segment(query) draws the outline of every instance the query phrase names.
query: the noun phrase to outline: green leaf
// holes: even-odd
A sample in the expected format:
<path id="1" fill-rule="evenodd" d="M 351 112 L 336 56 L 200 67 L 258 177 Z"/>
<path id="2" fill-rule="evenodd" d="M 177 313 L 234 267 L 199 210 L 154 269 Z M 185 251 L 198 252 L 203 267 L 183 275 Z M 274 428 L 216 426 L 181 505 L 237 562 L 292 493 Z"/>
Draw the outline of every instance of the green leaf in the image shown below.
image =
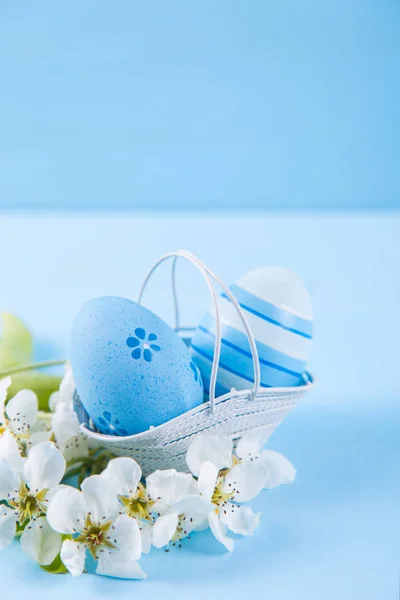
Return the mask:
<path id="1" fill-rule="evenodd" d="M 45 363 L 32 364 L 33 346 L 33 341 L 32 336 L 29 330 L 20 319 L 9 313 L 4 312 L 0 314 L 0 328 L 2 336 L 0 339 L 0 379 L 9 374 L 8 369 L 10 371 L 12 384 L 8 392 L 8 398 L 13 397 L 16 393 L 22 389 L 32 389 L 38 396 L 40 410 L 49 410 L 48 403 L 50 395 L 59 388 L 61 376 L 47 374 L 34 369 L 38 366 L 51 366 L 55 365 L 60 361 L 49 361 Z M 11 372 L 14 368 L 17 372 Z"/>
<path id="2" fill-rule="evenodd" d="M 0 370 L 13 366 L 28 363 L 32 360 L 33 346 L 32 336 L 28 328 L 24 325 L 22 321 L 15 316 L 9 313 L 3 312 L 0 317 L 2 336 L 0 340 Z"/>
<path id="3" fill-rule="evenodd" d="M 11 398 L 21 389 L 31 389 L 37 394 L 39 402 L 39 409 L 45 411 L 49 410 L 48 402 L 50 396 L 53 392 L 58 390 L 62 377 L 55 375 L 49 375 L 44 373 L 40 373 L 36 371 L 29 371 L 25 372 L 17 373 L 11 376 L 12 383 L 8 392 L 8 397 Z"/>
<path id="4" fill-rule="evenodd" d="M 68 571 L 64 564 L 63 564 L 59 553 L 56 558 L 54 560 L 50 565 L 41 565 L 41 568 L 46 571 L 50 573 L 57 574 L 63 574 L 68 573 Z"/>

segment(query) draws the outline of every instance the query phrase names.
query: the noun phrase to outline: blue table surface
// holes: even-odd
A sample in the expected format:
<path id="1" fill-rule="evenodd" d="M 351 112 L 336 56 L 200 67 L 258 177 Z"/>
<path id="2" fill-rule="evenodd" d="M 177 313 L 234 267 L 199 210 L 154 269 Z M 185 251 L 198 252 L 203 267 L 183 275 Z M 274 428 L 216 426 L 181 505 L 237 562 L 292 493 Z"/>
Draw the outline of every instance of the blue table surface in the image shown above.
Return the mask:
<path id="1" fill-rule="evenodd" d="M 386 600 L 398 598 L 400 555 L 400 472 L 398 352 L 400 322 L 398 318 L 400 250 L 398 239 L 400 216 L 394 215 L 316 215 L 240 217 L 93 217 L 1 217 L 0 253 L 5 257 L 0 305 L 25 317 L 40 340 L 37 357 L 46 358 L 67 353 L 68 326 L 83 300 L 105 293 L 133 296 L 147 268 L 163 252 L 185 246 L 200 254 L 228 283 L 245 271 L 261 264 L 286 264 L 301 273 L 313 293 L 316 319 L 316 333 L 311 368 L 318 381 L 316 389 L 291 413 L 270 440 L 269 447 L 285 454 L 299 471 L 295 484 L 261 494 L 253 503 L 253 509 L 262 511 L 262 523 L 253 538 L 238 539 L 233 555 L 225 552 L 208 532 L 195 535 L 182 549 L 166 553 L 154 551 L 140 561 L 149 576 L 145 582 L 128 582 L 87 575 L 77 579 L 46 574 L 24 556 L 17 543 L 0 555 L 0 574 L 4 599 L 27 596 L 43 600 L 109 596 L 147 598 L 165 597 L 201 599 L 205 596 L 238 598 L 249 592 L 276 600 L 294 598 L 309 600 Z M 186 324 L 195 322 L 209 302 L 200 282 L 184 269 L 181 289 Z M 149 288 L 148 303 L 159 312 L 170 314 L 165 273 Z"/>
<path id="2" fill-rule="evenodd" d="M 144 582 L 129 582 L 88 575 L 75 579 L 68 576 L 52 576 L 42 571 L 24 556 L 17 543 L 0 555 L 0 575 L 3 586 L 2 597 L 8 600 L 27 593 L 33 598 L 62 600 L 73 597 L 100 598 L 114 594 L 119 598 L 215 598 L 220 597 L 241 598 L 247 593 L 276 600 L 295 598 L 311 600 L 387 600 L 398 598 L 400 555 L 400 490 L 399 447 L 400 410 L 397 404 L 382 400 L 363 406 L 359 403 L 351 403 L 322 406 L 316 393 L 313 399 L 302 402 L 273 435 L 268 447 L 284 452 L 293 462 L 299 472 L 293 485 L 262 493 L 252 504 L 253 508 L 263 512 L 261 525 L 253 537 L 239 539 L 232 554 L 226 553 L 208 532 L 197 534 L 180 549 L 175 549 L 169 553 L 154 550 L 140 561 L 149 576 Z"/>

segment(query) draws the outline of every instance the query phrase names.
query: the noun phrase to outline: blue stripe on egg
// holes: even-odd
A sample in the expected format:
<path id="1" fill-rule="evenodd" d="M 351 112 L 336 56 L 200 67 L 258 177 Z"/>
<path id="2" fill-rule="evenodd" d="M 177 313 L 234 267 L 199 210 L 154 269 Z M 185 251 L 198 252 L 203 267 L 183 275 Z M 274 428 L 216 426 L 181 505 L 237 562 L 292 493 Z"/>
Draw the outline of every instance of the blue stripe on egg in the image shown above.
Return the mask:
<path id="1" fill-rule="evenodd" d="M 228 372 L 239 377 L 248 382 L 253 383 L 255 379 L 249 374 L 245 374 L 242 368 L 240 372 L 231 366 L 229 366 L 220 359 L 219 365 L 221 369 L 223 369 Z M 212 364 L 213 358 L 213 353 L 208 353 L 194 345 L 192 345 L 193 350 L 195 351 L 197 356 L 199 355 L 207 360 Z M 269 384 L 261 383 L 262 387 L 271 387 Z M 222 351 L 221 353 L 221 359 L 222 357 Z"/>
<path id="2" fill-rule="evenodd" d="M 264 366 L 273 368 L 293 376 L 299 378 L 304 370 L 305 366 L 305 361 L 293 357 L 274 349 L 258 340 L 256 340 L 256 344 L 261 367 Z M 248 340 L 246 334 L 233 327 L 223 323 L 222 344 L 231 347 L 252 360 L 252 357 Z M 203 332 L 214 336 L 216 331 L 216 326 L 215 319 L 210 313 L 206 313 L 198 329 Z M 197 343 L 197 336 L 201 334 L 197 330 L 195 338 Z"/>
<path id="3" fill-rule="evenodd" d="M 265 300 L 264 300 L 242 288 L 234 283 L 230 288 L 233 294 L 238 301 L 242 309 L 251 313 L 258 317 L 286 330 L 309 339 L 312 339 L 312 321 L 303 318 L 296 315 L 289 311 L 284 310 Z M 220 294 L 230 302 L 229 297 L 224 293 Z"/>
<path id="4" fill-rule="evenodd" d="M 217 398 L 226 394 L 229 393 L 231 388 L 227 388 L 221 385 L 221 383 L 217 381 L 216 387 L 216 391 L 215 395 Z M 209 396 L 210 386 L 210 376 L 204 376 L 203 379 L 204 393 Z M 196 359 L 196 363 L 198 362 L 198 358 L 196 355 L 195 361 Z M 211 370 L 210 373 L 211 375 Z"/>
<path id="5" fill-rule="evenodd" d="M 254 335 L 255 339 L 270 348 L 302 362 L 307 361 L 310 352 L 310 348 L 312 340 L 296 334 L 261 318 L 250 312 L 243 311 L 249 325 Z M 246 333 L 242 322 L 233 304 L 228 299 L 219 296 L 219 306 L 222 325 L 228 325 L 244 334 Z M 209 312 L 215 317 L 212 308 Z M 296 367 L 291 369 L 297 371 Z M 271 360 L 267 356 L 266 360 Z M 271 362 L 280 362 L 272 360 Z"/>
<path id="6" fill-rule="evenodd" d="M 220 365 L 233 372 L 233 374 L 240 376 L 246 379 L 250 382 L 254 382 L 254 369 L 252 355 L 248 356 L 243 354 L 239 347 L 231 345 L 227 339 L 222 339 Z M 297 374 L 289 374 L 285 371 L 280 370 L 274 366 L 273 367 L 260 363 L 261 371 L 261 387 L 279 387 L 289 385 L 295 385 L 301 376 L 301 373 Z M 196 338 L 196 342 L 199 346 L 195 345 L 194 347 L 198 352 L 200 347 L 205 356 L 212 357 L 214 349 L 214 336 L 201 330 Z"/>
<path id="7" fill-rule="evenodd" d="M 250 352 L 235 344 L 231 343 L 229 335 L 224 327 L 221 349 L 220 366 L 234 374 L 243 378 L 252 383 L 254 382 L 254 371 L 253 360 Z M 261 376 L 261 387 L 279 387 L 297 384 L 301 376 L 301 372 L 296 372 L 290 371 L 278 364 L 274 364 L 260 360 Z M 205 332 L 201 326 L 192 347 L 198 353 L 212 361 L 214 349 L 215 336 L 209 331 Z M 245 338 L 245 346 L 249 347 Z"/>
<path id="8" fill-rule="evenodd" d="M 255 340 L 260 364 L 260 383 L 263 388 L 296 386 L 301 383 L 310 351 L 313 329 L 311 298 L 302 281 L 292 271 L 279 267 L 266 267 L 247 274 L 229 287 L 242 309 Z M 217 379 L 218 384 L 225 393 L 233 387 L 238 390 L 252 388 L 254 381 L 254 366 L 249 343 L 244 326 L 235 307 L 224 292 L 218 299 L 219 316 L 221 325 L 221 353 Z M 192 344 L 192 353 L 198 363 L 207 390 L 211 373 L 216 331 L 215 311 L 211 309 L 204 316 L 193 337 Z M 219 387 L 216 395 L 220 395 Z"/>
<path id="9" fill-rule="evenodd" d="M 253 387 L 253 382 L 240 376 L 240 375 L 226 365 L 220 363 L 218 374 L 216 395 L 217 397 L 226 393 L 233 388 L 240 390 L 246 390 Z M 203 382 L 208 388 L 211 376 L 212 360 L 209 355 L 200 354 L 197 348 L 192 346 L 192 354 L 202 374 Z"/>
<path id="10" fill-rule="evenodd" d="M 233 387 L 239 390 L 251 388 L 254 382 L 254 376 L 253 361 L 246 335 L 242 332 L 223 323 L 221 346 L 221 352 L 217 382 L 217 397 L 226 393 Z M 256 340 L 256 344 L 260 360 L 261 388 L 295 386 L 301 381 L 301 375 L 305 368 L 305 362 L 284 354 Z M 208 392 L 209 380 L 211 376 L 212 362 L 214 353 L 215 333 L 216 324 L 215 319 L 211 314 L 207 313 L 196 331 L 192 345 L 192 353 L 201 371 L 206 392 Z"/>

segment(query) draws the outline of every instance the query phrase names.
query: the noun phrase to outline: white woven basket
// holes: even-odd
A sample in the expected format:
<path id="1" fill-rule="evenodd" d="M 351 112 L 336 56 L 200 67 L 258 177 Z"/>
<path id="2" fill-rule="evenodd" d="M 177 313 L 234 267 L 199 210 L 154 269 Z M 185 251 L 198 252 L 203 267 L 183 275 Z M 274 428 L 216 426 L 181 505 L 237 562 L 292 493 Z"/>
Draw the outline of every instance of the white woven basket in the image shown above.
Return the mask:
<path id="1" fill-rule="evenodd" d="M 260 368 L 257 350 L 254 338 L 241 307 L 229 289 L 211 270 L 192 254 L 186 251 L 179 251 L 164 255 L 156 262 L 147 275 L 140 290 L 138 301 L 140 304 L 145 287 L 156 267 L 169 258 L 173 258 L 172 275 L 172 288 L 175 312 L 175 329 L 179 334 L 186 329 L 180 327 L 175 278 L 176 262 L 179 257 L 189 260 L 203 275 L 211 293 L 216 317 L 216 336 L 210 386 L 209 401 L 170 421 L 141 433 L 129 436 L 112 436 L 99 433 L 93 430 L 79 412 L 82 432 L 94 442 L 105 448 L 115 455 L 133 457 L 140 465 L 145 476 L 157 469 L 174 468 L 181 471 L 188 471 L 184 457 L 192 439 L 197 433 L 224 434 L 236 439 L 249 430 L 268 428 L 273 432 L 296 403 L 299 398 L 313 386 L 312 377 L 307 374 L 303 377 L 304 385 L 284 388 L 260 388 Z M 252 390 L 237 391 L 233 388 L 229 394 L 215 398 L 215 390 L 221 346 L 221 335 L 220 318 L 216 293 L 214 287 L 215 283 L 221 286 L 237 310 L 246 331 L 252 353 L 254 369 L 254 386 Z"/>

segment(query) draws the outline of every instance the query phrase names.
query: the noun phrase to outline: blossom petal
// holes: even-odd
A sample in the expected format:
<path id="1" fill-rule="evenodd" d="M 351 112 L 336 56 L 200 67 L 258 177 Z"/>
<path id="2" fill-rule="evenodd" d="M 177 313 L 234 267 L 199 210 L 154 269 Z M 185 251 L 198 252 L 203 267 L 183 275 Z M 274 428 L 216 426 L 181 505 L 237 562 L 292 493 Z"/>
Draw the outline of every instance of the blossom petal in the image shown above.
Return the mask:
<path id="1" fill-rule="evenodd" d="M 189 487 L 188 492 L 189 495 L 195 495 L 200 493 L 198 487 L 198 481 L 195 479 L 193 477 Z"/>
<path id="2" fill-rule="evenodd" d="M 249 536 L 247 535 L 252 535 L 257 526 L 259 525 L 261 513 L 254 513 L 250 507 L 246 506 L 240 506 L 232 504 L 226 508 L 226 513 L 225 511 L 220 514 L 222 520 L 228 528 L 234 533 Z"/>
<path id="3" fill-rule="evenodd" d="M 52 412 L 56 412 L 59 405 L 61 405 L 61 395 L 59 391 L 57 391 L 59 390 L 55 391 L 50 395 L 48 403 L 50 411 Z"/>
<path id="4" fill-rule="evenodd" d="M 0 459 L 0 500 L 7 499 L 8 496 L 15 497 L 19 490 L 21 481 L 20 475 L 18 471 L 7 461 L 3 459 Z M 2 508 L 0 505 L 0 512 Z"/>
<path id="5" fill-rule="evenodd" d="M 14 437 L 9 431 L 5 431 L 5 432 L 0 438 L 0 459 L 3 459 L 9 462 L 15 469 L 20 470 L 22 469 L 23 462 L 16 439 Z"/>
<path id="6" fill-rule="evenodd" d="M 113 540 L 116 542 L 118 551 L 122 552 L 125 555 L 134 560 L 139 560 L 142 552 L 142 544 L 140 530 L 136 519 L 128 517 L 127 515 L 121 515 L 115 522 L 112 533 Z"/>
<path id="7" fill-rule="evenodd" d="M 196 495 L 188 495 L 173 505 L 173 511 L 179 515 L 185 515 L 185 533 L 188 534 L 193 530 L 200 531 L 208 528 L 209 525 L 207 516 L 215 509 L 215 506 L 208 500 L 202 496 Z"/>
<path id="8" fill-rule="evenodd" d="M 13 421 L 14 428 L 13 426 L 14 431 L 16 426 L 22 427 L 27 426 L 32 427 L 36 420 L 38 412 L 38 399 L 36 394 L 32 390 L 22 389 L 6 404 L 6 411 L 8 418 Z"/>
<path id="9" fill-rule="evenodd" d="M 29 486 L 31 490 L 36 490 L 49 489 L 59 484 L 65 472 L 66 464 L 64 457 L 52 442 L 43 442 L 33 447 L 32 447 L 24 464 L 23 471 L 23 475 L 26 482 Z"/>
<path id="10" fill-rule="evenodd" d="M 207 515 L 202 515 L 198 513 L 193 517 L 193 522 L 191 525 L 192 530 L 198 532 L 204 531 L 205 530 L 209 528 L 209 520 Z"/>
<path id="11" fill-rule="evenodd" d="M 18 518 L 14 510 L 2 505 L 0 508 L 0 550 L 4 549 L 11 544 L 15 536 L 16 530 L 16 525 Z"/>
<path id="12" fill-rule="evenodd" d="M 114 489 L 115 493 L 121 495 L 128 495 L 135 492 L 142 476 L 142 471 L 136 461 L 128 457 L 118 457 L 110 461 L 101 476 L 109 481 L 110 486 Z"/>
<path id="13" fill-rule="evenodd" d="M 275 451 L 268 451 L 270 450 L 262 452 L 258 460 L 267 468 L 269 469 L 269 474 L 264 488 L 270 489 L 283 484 L 288 484 L 293 482 L 296 474 L 296 470 L 290 461 L 283 455 Z"/>
<path id="14" fill-rule="evenodd" d="M 5 404 L 7 396 L 8 390 L 11 384 L 11 379 L 9 376 L 0 380 L 0 424 L 4 425 L 5 417 Z"/>
<path id="15" fill-rule="evenodd" d="M 8 376 L 0 380 L 0 406 L 4 404 L 7 397 L 7 391 L 8 389 L 11 385 L 11 378 Z"/>
<path id="16" fill-rule="evenodd" d="M 153 526 L 153 534 L 152 541 L 153 545 L 157 548 L 161 548 L 168 544 L 171 540 L 175 533 L 178 525 L 178 514 L 175 512 L 171 512 L 171 513 L 160 516 L 155 522 Z"/>
<path id="17" fill-rule="evenodd" d="M 37 418 L 30 431 L 31 434 L 37 432 L 41 431 L 45 431 L 49 433 L 51 429 L 52 415 L 51 413 L 39 410 L 37 416 Z"/>
<path id="18" fill-rule="evenodd" d="M 31 432 L 30 441 L 31 447 L 35 446 L 43 442 L 48 441 L 51 435 L 51 431 L 42 430 L 38 430 L 38 431 Z"/>
<path id="19" fill-rule="evenodd" d="M 103 521 L 113 519 L 118 513 L 121 507 L 118 498 L 116 490 L 111 486 L 108 480 L 100 475 L 94 475 L 85 479 L 82 484 L 81 487 L 88 511 L 92 514 L 93 521 Z"/>
<path id="20" fill-rule="evenodd" d="M 142 545 L 142 553 L 147 554 L 150 552 L 152 543 L 152 524 L 142 521 L 140 528 L 141 537 Z"/>
<path id="21" fill-rule="evenodd" d="M 62 561 L 65 566 L 72 575 L 74 577 L 81 575 L 83 571 L 85 566 L 86 552 L 86 547 L 82 544 L 76 542 L 72 540 L 65 540 L 62 545 L 60 555 Z"/>
<path id="22" fill-rule="evenodd" d="M 231 439 L 226 436 L 211 436 L 198 434 L 189 446 L 186 456 L 186 462 L 193 475 L 198 476 L 202 463 L 206 461 L 210 461 L 216 466 L 218 470 L 225 468 L 229 468 L 232 464 L 232 456 L 233 444 Z"/>
<path id="23" fill-rule="evenodd" d="M 50 526 L 45 517 L 41 517 L 35 521 L 33 521 L 25 529 L 21 537 L 21 546 L 24 552 L 34 561 L 41 565 L 48 565 L 52 563 L 60 551 L 62 543 L 62 539 L 61 535 L 53 530 Z"/>
<path id="24" fill-rule="evenodd" d="M 233 551 L 234 541 L 226 535 L 226 526 L 220 519 L 216 511 L 215 511 L 208 516 L 210 528 L 213 534 L 218 541 L 225 546 L 226 549 L 231 552 Z"/>
<path id="25" fill-rule="evenodd" d="M 71 367 L 69 361 L 65 365 L 65 372 L 58 391 L 52 393 L 49 399 L 49 407 L 52 412 L 65 411 L 70 412 L 73 408 L 73 398 L 76 387 Z"/>
<path id="26" fill-rule="evenodd" d="M 148 495 L 154 500 L 161 498 L 161 504 L 168 506 L 172 505 L 188 494 L 193 478 L 191 474 L 178 472 L 174 469 L 167 470 L 158 470 L 156 471 L 146 478 L 146 487 Z"/>
<path id="27" fill-rule="evenodd" d="M 97 574 L 112 577 L 128 579 L 142 579 L 146 578 L 146 575 L 136 561 L 129 556 L 125 556 L 122 552 L 112 551 L 108 552 L 106 551 L 100 554 L 96 571 Z"/>
<path id="28" fill-rule="evenodd" d="M 89 456 L 89 449 L 88 438 L 80 433 L 76 436 L 72 437 L 68 439 L 63 448 L 62 451 L 64 457 L 67 462 L 71 460 L 83 458 Z"/>
<path id="29" fill-rule="evenodd" d="M 264 487 L 267 481 L 269 474 L 269 469 L 258 460 L 246 460 L 241 463 L 233 467 L 227 474 L 225 478 L 224 491 L 235 491 L 234 498 L 236 502 L 245 502 L 254 498 Z"/>
<path id="30" fill-rule="evenodd" d="M 218 475 L 218 469 L 213 462 L 205 461 L 201 466 L 198 479 L 198 487 L 199 491 L 207 500 L 211 500 L 214 491 L 216 486 Z"/>
<path id="31" fill-rule="evenodd" d="M 79 421 L 77 415 L 74 411 L 58 411 L 53 415 L 52 422 L 52 427 L 57 444 L 61 449 L 64 446 L 68 439 L 75 436 L 79 433 L 80 427 Z"/>
<path id="32" fill-rule="evenodd" d="M 173 505 L 173 510 L 179 514 L 186 514 L 191 517 L 192 516 L 208 514 L 213 511 L 215 507 L 209 500 L 202 496 L 198 495 L 188 495 L 181 499 Z"/>
<path id="33" fill-rule="evenodd" d="M 65 374 L 60 384 L 59 390 L 60 394 L 60 401 L 57 410 L 65 410 L 69 411 L 73 409 L 73 397 L 75 392 L 76 386 L 74 379 L 72 370 L 69 362 L 67 362 L 65 366 Z"/>
<path id="34" fill-rule="evenodd" d="M 266 443 L 274 431 L 275 427 L 267 426 L 257 430 L 250 431 L 241 437 L 238 442 L 236 448 L 236 455 L 241 459 L 258 456 Z"/>
<path id="35" fill-rule="evenodd" d="M 62 485 L 51 491 L 48 496 L 49 500 L 49 504 L 47 510 L 47 519 L 51 527 L 57 532 L 65 534 L 72 534 L 83 529 L 87 511 L 84 496 L 80 491 L 70 486 Z"/>

